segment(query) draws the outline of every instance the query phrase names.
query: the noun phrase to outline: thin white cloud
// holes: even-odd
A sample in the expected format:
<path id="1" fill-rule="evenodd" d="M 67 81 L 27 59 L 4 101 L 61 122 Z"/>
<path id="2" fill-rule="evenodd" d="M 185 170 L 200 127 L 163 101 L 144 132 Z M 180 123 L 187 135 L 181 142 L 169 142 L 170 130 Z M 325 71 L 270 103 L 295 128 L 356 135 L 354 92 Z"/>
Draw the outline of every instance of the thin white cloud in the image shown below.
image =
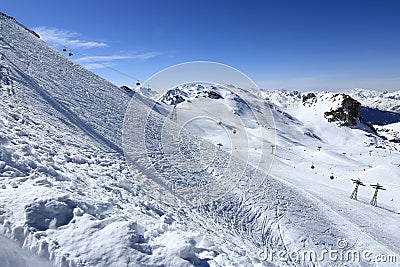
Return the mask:
<path id="1" fill-rule="evenodd" d="M 132 60 L 136 59 L 141 60 L 145 60 L 156 57 L 157 56 L 165 54 L 167 52 L 147 52 L 143 53 L 139 53 L 131 55 L 110 55 L 86 56 L 78 58 L 75 61 L 81 64 L 87 68 L 92 70 L 96 69 L 100 69 L 107 68 L 114 66 L 116 61 L 123 60 Z"/>
<path id="2" fill-rule="evenodd" d="M 106 62 L 118 60 L 130 59 L 134 58 L 132 56 L 114 55 L 109 55 L 107 56 L 91 56 L 83 57 L 76 59 L 76 62 L 84 63 L 87 62 Z"/>
<path id="3" fill-rule="evenodd" d="M 136 59 L 144 59 L 144 60 L 148 59 L 153 58 L 160 55 L 165 54 L 164 52 L 146 52 L 148 53 L 143 53 L 134 55 L 133 58 Z"/>
<path id="4" fill-rule="evenodd" d="M 101 69 L 103 69 L 108 68 L 113 66 L 113 64 L 107 63 L 86 63 L 88 64 L 83 64 L 84 67 L 90 70 Z"/>
<path id="5" fill-rule="evenodd" d="M 75 48 L 84 49 L 100 47 L 105 47 L 109 46 L 106 43 L 102 42 L 90 41 L 79 39 L 79 34 L 75 32 L 67 31 L 52 27 L 45 27 L 37 27 L 32 29 L 39 34 L 44 41 L 54 46 L 59 47 L 63 47 L 63 46 L 74 49 Z"/>
<path id="6" fill-rule="evenodd" d="M 90 56 L 78 58 L 76 61 L 79 62 L 85 62 L 104 61 L 112 61 L 116 60 L 133 59 L 139 59 L 146 60 L 164 54 L 164 52 L 145 52 L 147 53 L 142 53 L 131 55 L 116 55 L 96 56 Z"/>

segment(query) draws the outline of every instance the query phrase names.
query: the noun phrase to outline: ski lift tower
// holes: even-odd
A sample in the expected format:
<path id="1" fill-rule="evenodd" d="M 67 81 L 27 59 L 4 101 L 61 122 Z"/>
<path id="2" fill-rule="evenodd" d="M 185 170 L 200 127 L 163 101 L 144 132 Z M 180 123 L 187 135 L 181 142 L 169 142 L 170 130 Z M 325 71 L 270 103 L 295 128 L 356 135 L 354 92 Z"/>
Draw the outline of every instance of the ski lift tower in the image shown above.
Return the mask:
<path id="1" fill-rule="evenodd" d="M 361 186 L 365 186 L 365 185 L 360 179 L 354 180 L 356 179 L 351 179 L 355 185 L 355 187 L 350 197 L 352 199 L 357 200 L 358 189 L 361 184 Z"/>
<path id="2" fill-rule="evenodd" d="M 375 190 L 372 200 L 370 202 L 371 205 L 376 206 L 377 206 L 377 199 L 378 191 L 381 190 L 387 190 L 384 188 L 378 183 L 374 185 L 369 185 L 375 189 Z"/>
<path id="3" fill-rule="evenodd" d="M 173 96 L 174 102 L 173 101 L 174 105 L 174 106 L 170 117 L 172 121 L 175 121 L 173 122 L 177 123 L 177 107 L 178 101 L 180 97 L 179 95 L 175 95 Z"/>

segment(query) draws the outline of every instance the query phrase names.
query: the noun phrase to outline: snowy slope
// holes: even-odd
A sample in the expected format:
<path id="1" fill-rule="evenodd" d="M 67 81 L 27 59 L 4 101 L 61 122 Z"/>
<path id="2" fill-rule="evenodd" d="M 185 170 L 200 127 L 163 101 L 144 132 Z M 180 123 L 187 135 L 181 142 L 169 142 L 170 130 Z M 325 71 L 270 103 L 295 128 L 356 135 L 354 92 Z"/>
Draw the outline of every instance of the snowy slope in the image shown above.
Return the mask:
<path id="1" fill-rule="evenodd" d="M 400 122 L 396 122 L 398 123 L 394 123 L 383 125 L 376 125 L 374 126 L 379 134 L 379 135 L 383 136 L 389 140 L 390 141 L 396 143 L 400 143 Z M 400 146 L 397 146 L 398 149 Z"/>
<path id="2" fill-rule="evenodd" d="M 400 235 L 397 230 L 400 226 L 399 220 L 400 156 L 394 144 L 366 131 L 362 127 L 348 128 L 327 121 L 322 114 L 335 105 L 327 98 L 315 105 L 303 106 L 298 93 L 274 93 L 274 106 L 260 94 L 222 85 L 190 85 L 172 88 L 163 95 L 156 95 L 147 88 L 136 88 L 133 96 L 95 75 L 61 55 L 13 20 L 0 16 L 1 37 L 0 84 L 2 99 L 0 110 L 0 232 L 22 247 L 59 266 L 307 266 L 309 260 L 292 259 L 282 260 L 276 255 L 264 261 L 265 252 L 281 250 L 287 253 L 311 249 L 321 253 L 324 249 L 338 249 L 338 239 L 345 239 L 351 248 L 358 251 L 371 250 L 375 254 L 399 255 Z M 199 206 L 176 206 L 169 198 L 177 197 L 165 190 L 157 199 L 157 187 L 147 187 L 144 182 L 156 178 L 165 183 L 187 183 L 185 189 L 197 188 L 198 183 L 208 183 L 220 177 L 222 170 L 228 174 L 229 192 Z M 195 150 L 217 151 L 213 169 L 200 172 L 195 169 L 197 162 L 187 162 L 173 154 L 176 144 L 186 156 L 196 158 Z M 366 184 L 379 182 L 389 190 L 379 193 L 379 207 L 371 207 L 368 202 L 373 193 L 370 187 L 360 189 L 358 202 L 348 198 L 353 188 L 350 178 L 361 178 Z M 126 154 L 128 162 L 123 158 L 121 141 L 124 116 L 127 107 L 135 121 L 148 120 L 153 123 L 132 126 L 137 133 L 123 140 L 139 148 Z M 181 172 L 171 167 L 171 161 L 191 167 Z M 349 262 L 348 266 L 376 266 L 381 264 L 365 261 L 363 263 Z M 326 259 L 312 262 L 316 266 L 341 263 Z M 276 152 L 273 164 L 263 155 L 271 150 Z M 182 125 L 187 125 L 177 142 L 173 137 Z M 226 168 L 223 163 L 233 154 L 231 168 Z M 203 118 L 187 124 L 188 119 L 200 114 Z M 169 155 L 160 144 L 171 146 Z M 170 117 L 175 105 L 176 117 Z M 276 120 L 271 125 L 271 114 Z"/>
<path id="3" fill-rule="evenodd" d="M 230 258 L 198 231 L 192 231 L 174 220 L 170 214 L 151 199 L 135 188 L 123 158 L 121 144 L 121 132 L 124 113 L 130 98 L 125 92 L 61 55 L 13 20 L 0 16 L 1 37 L 0 84 L 2 99 L 0 113 L 0 170 L 1 174 L 0 205 L 1 232 L 7 237 L 14 239 L 21 246 L 60 266 L 183 266 L 195 262 L 203 262 L 204 257 L 213 262 L 225 257 L 228 263 Z M 139 179 L 143 174 L 138 171 L 134 174 Z"/>
<path id="4" fill-rule="evenodd" d="M 241 241 L 251 238 L 253 243 L 255 238 L 267 230 L 258 228 L 265 223 L 270 224 L 269 235 L 260 241 L 264 246 L 278 247 L 283 243 L 295 250 L 300 242 L 308 247 L 318 244 L 327 245 L 340 236 L 362 248 L 372 248 L 378 251 L 398 254 L 399 235 L 392 233 L 399 225 L 399 203 L 398 194 L 400 186 L 400 174 L 397 161 L 399 157 L 399 153 L 394 145 L 372 134 L 369 128 L 360 123 L 354 128 L 340 127 L 335 123 L 329 123 L 324 115 L 326 111 L 337 108 L 341 101 L 331 93 L 323 93 L 313 105 L 302 105 L 285 111 L 272 105 L 272 111 L 275 117 L 277 135 L 276 146 L 277 154 L 269 177 L 258 190 L 241 194 L 250 206 L 265 207 L 274 202 L 275 208 L 282 212 L 282 219 L 276 210 L 273 217 L 270 210 L 262 208 L 258 210 L 247 210 L 241 215 L 242 199 L 225 203 L 226 199 L 220 199 L 223 209 L 234 210 L 235 217 L 229 219 L 234 229 L 245 227 L 247 236 L 239 231 Z M 192 113 L 198 112 L 194 105 L 205 106 L 195 97 L 203 95 L 204 87 L 196 87 L 201 90 L 193 90 L 193 85 L 185 88 L 177 88 L 167 92 L 160 100 L 168 104 L 175 104 L 168 95 L 179 94 L 181 99 L 177 105 L 177 116 L 187 116 L 189 109 L 185 106 L 192 105 Z M 367 184 L 379 182 L 390 187 L 380 198 L 380 204 L 383 209 L 369 207 L 368 202 L 373 193 L 372 188 L 367 188 L 359 193 L 362 202 L 356 202 L 348 197 L 352 190 L 351 178 L 360 178 Z M 210 136 L 220 136 L 219 130 L 202 123 L 204 139 Z M 256 218 L 270 217 L 264 223 L 243 221 L 245 217 L 253 213 Z M 279 235 L 275 238 L 276 244 L 267 244 L 263 243 L 274 235 Z M 218 114 L 220 109 L 207 106 L 209 112 Z M 250 106 L 259 107 L 257 101 L 249 100 Z M 288 101 L 288 94 L 276 99 Z M 292 94 L 294 102 L 298 101 L 296 94 Z M 283 203 L 276 203 L 275 198 L 282 199 Z M 291 107 L 295 107 L 294 103 L 284 103 Z M 276 192 L 271 200 L 271 189 Z M 371 221 L 366 226 L 365 216 Z M 307 211 L 305 215 L 295 211 Z M 250 200 L 246 198 L 247 193 L 251 195 Z M 219 93 L 223 88 L 217 88 Z M 379 234 L 375 231 L 378 226 Z M 203 133 L 194 131 L 199 135 Z M 382 216 L 386 219 L 383 223 Z M 304 226 L 301 222 L 307 222 Z"/>

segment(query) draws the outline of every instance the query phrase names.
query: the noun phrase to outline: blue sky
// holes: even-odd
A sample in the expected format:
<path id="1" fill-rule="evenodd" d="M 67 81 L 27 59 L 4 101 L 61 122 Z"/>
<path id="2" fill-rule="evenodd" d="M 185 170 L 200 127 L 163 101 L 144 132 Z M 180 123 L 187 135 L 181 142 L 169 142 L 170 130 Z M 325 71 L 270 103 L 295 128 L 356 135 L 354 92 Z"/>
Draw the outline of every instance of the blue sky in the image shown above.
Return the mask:
<path id="1" fill-rule="evenodd" d="M 65 45 L 75 52 L 73 59 L 118 85 L 126 84 L 132 86 L 136 79 L 145 80 L 155 73 L 174 64 L 197 60 L 215 61 L 229 65 L 245 73 L 261 87 L 269 89 L 347 89 L 357 87 L 391 91 L 400 89 L 400 1 L 384 0 L 310 1 L 306 0 L 224 1 L 210 0 L 194 1 L 121 1 L 86 0 L 82 1 L 6 0 L 1 3 L 0 11 L 12 16 L 25 25 L 36 30 L 50 43 L 60 49 Z"/>

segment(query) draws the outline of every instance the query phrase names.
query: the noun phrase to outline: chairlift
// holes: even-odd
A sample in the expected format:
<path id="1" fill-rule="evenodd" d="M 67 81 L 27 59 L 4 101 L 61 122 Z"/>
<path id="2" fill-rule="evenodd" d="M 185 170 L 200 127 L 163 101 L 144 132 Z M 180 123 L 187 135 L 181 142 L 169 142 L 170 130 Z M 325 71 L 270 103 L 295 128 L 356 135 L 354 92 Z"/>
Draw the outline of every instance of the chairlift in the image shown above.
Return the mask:
<path id="1" fill-rule="evenodd" d="M 68 55 L 71 57 L 72 55 L 73 57 L 73 53 L 70 51 Z"/>
<path id="2" fill-rule="evenodd" d="M 136 85 L 136 86 L 140 86 L 141 85 L 139 81 L 140 80 L 137 80 Z"/>
<path id="3" fill-rule="evenodd" d="M 62 51 L 65 52 L 68 50 L 65 48 L 64 47 Z"/>

